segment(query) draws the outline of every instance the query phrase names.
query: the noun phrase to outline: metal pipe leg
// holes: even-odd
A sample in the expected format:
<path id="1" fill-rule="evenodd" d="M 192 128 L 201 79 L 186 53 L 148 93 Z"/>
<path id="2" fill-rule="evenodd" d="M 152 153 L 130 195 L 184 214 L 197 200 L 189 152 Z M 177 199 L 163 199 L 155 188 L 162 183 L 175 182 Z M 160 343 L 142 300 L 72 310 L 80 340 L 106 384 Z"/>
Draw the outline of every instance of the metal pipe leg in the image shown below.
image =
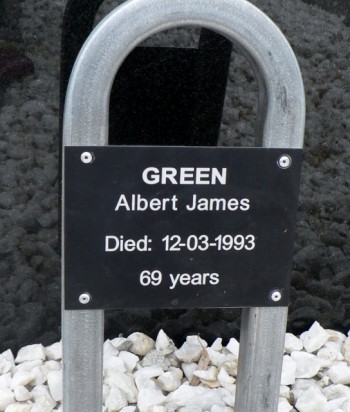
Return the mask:
<path id="1" fill-rule="evenodd" d="M 80 310 L 72 311 L 63 309 L 62 323 L 63 363 L 63 412 L 76 412 L 80 411 L 89 412 L 98 412 L 102 411 L 102 379 L 103 357 L 104 325 L 104 310 Z"/>
<path id="2" fill-rule="evenodd" d="M 282 307 L 268 308 L 264 307 L 262 308 L 249 308 L 243 309 L 242 314 L 240 340 L 240 347 L 235 407 L 235 412 L 277 412 L 280 386 L 284 345 L 288 311 L 288 307 Z"/>

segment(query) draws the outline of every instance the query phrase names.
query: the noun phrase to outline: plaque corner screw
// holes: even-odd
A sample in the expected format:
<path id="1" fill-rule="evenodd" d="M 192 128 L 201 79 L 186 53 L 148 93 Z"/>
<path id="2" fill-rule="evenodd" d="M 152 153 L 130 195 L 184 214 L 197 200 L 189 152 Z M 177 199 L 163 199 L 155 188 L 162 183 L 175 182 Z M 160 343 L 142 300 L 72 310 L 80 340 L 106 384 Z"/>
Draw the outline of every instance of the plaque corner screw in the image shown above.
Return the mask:
<path id="1" fill-rule="evenodd" d="M 81 161 L 86 164 L 89 164 L 93 162 L 94 160 L 94 156 L 92 152 L 83 152 L 80 157 Z"/>
<path id="2" fill-rule="evenodd" d="M 277 162 L 278 166 L 282 169 L 286 169 L 290 167 L 292 163 L 292 161 L 291 157 L 287 154 L 284 154 L 280 156 Z"/>
<path id="3" fill-rule="evenodd" d="M 270 298 L 273 302 L 277 302 L 281 300 L 282 298 L 282 294 L 280 290 L 273 290 L 270 294 Z"/>
<path id="4" fill-rule="evenodd" d="M 80 303 L 85 305 L 86 304 L 90 302 L 91 300 L 91 295 L 89 293 L 85 292 L 86 293 L 82 293 L 79 297 L 79 301 Z"/>

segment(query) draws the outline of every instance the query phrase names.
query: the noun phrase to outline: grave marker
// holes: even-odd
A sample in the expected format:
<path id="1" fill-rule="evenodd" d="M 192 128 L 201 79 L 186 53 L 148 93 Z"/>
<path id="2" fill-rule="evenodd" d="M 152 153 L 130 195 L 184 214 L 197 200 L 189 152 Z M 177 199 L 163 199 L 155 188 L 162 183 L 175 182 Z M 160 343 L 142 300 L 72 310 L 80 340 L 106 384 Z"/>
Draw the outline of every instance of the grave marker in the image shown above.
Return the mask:
<path id="1" fill-rule="evenodd" d="M 98 147 L 108 144 L 108 116 L 109 94 L 116 71 L 135 45 L 156 32 L 182 25 L 199 25 L 218 32 L 234 42 L 248 58 L 254 68 L 260 87 L 257 140 L 267 149 L 282 149 L 277 160 L 281 174 L 294 170 L 293 164 L 298 165 L 298 155 L 288 149 L 300 149 L 303 144 L 305 106 L 303 85 L 297 61 L 288 43 L 277 27 L 265 15 L 249 2 L 242 0 L 141 0 L 128 2 L 108 15 L 91 34 L 81 51 L 74 67 L 67 93 L 64 118 L 64 146 L 90 146 L 77 153 L 79 166 L 90 167 L 99 159 Z M 272 307 L 259 307 L 243 308 L 235 412 L 249 411 L 269 412 L 277 410 L 285 331 L 288 310 L 286 306 Z M 103 309 L 67 309 L 63 306 L 62 334 L 63 338 L 64 399 L 63 406 L 65 412 L 75 412 L 79 410 L 93 412 L 102 410 L 102 379 Z M 230 168 L 225 165 L 213 164 L 209 166 L 197 164 L 194 156 L 193 164 L 145 165 L 152 168 L 153 175 L 146 173 L 145 179 L 158 185 L 157 180 L 192 182 L 225 182 L 230 176 L 218 168 Z M 135 253 L 134 248 L 152 248 L 148 241 L 153 239 L 146 232 L 137 237 L 120 238 L 125 234 L 114 232 L 109 234 L 104 230 L 101 237 L 112 236 L 104 246 L 105 250 L 123 247 Z M 237 234 L 243 236 L 243 244 L 252 246 L 253 226 L 249 232 L 228 232 L 228 243 L 224 243 L 224 232 L 208 235 L 207 243 L 216 243 L 211 248 L 217 252 L 219 247 L 242 244 L 242 237 L 236 238 Z M 186 234 L 180 239 L 178 247 L 186 249 L 193 246 L 205 232 Z M 229 205 L 233 209 L 237 207 L 246 208 L 255 197 L 248 194 L 239 193 Z M 77 297 L 81 306 L 93 302 L 93 292 L 77 288 L 78 295 L 71 298 L 76 302 Z M 161 242 L 164 249 L 174 247 L 172 237 L 175 233 L 165 232 Z M 62 267 L 63 279 L 63 304 L 65 301 L 65 286 L 70 280 L 66 273 L 66 256 L 64 252 Z M 159 282 L 159 273 L 146 268 L 150 272 L 144 273 L 144 282 Z M 282 290 L 275 290 L 269 294 L 274 304 L 283 298 Z M 119 204 L 114 202 L 114 209 L 127 205 L 122 198 Z M 161 207 L 162 202 L 152 201 L 153 208 Z M 175 209 L 176 199 L 166 194 Z M 191 282 L 192 278 L 184 276 L 181 283 Z M 184 169 L 190 167 L 203 168 L 195 172 Z M 67 149 L 67 167 L 70 160 L 71 149 Z M 208 275 L 208 279 L 215 283 L 218 277 Z M 63 181 L 64 189 L 69 188 L 70 182 Z M 163 166 L 171 169 L 158 174 Z M 208 169 L 217 169 L 213 175 Z M 63 224 L 64 230 L 67 221 L 68 215 Z M 158 197 L 152 192 L 153 199 Z"/>

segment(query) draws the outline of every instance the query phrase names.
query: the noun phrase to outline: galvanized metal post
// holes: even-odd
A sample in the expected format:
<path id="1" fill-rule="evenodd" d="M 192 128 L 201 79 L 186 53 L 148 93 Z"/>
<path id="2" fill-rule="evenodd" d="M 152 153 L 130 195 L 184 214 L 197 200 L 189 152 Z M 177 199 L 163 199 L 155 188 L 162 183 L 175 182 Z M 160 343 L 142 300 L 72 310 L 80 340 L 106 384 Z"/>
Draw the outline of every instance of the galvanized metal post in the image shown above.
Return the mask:
<path id="1" fill-rule="evenodd" d="M 240 412 L 247 411 L 261 412 L 274 411 L 278 411 L 278 404 L 283 354 L 288 308 L 284 307 L 274 308 L 253 308 L 243 309 L 242 313 L 240 337 L 240 347 L 236 393 L 235 410 Z"/>
<path id="2" fill-rule="evenodd" d="M 302 148 L 303 140 L 305 109 L 303 85 L 297 61 L 286 39 L 271 20 L 246 0 L 130 0 L 112 12 L 96 27 L 87 40 L 78 57 L 71 76 L 66 98 L 63 132 L 64 145 L 105 145 L 108 141 L 108 111 L 110 91 L 116 72 L 125 58 L 134 47 L 148 37 L 158 32 L 180 26 L 202 26 L 222 34 L 232 41 L 250 61 L 259 83 L 258 137 L 264 147 Z M 277 411 L 277 406 L 287 308 L 253 308 L 243 310 L 241 348 L 235 412 L 266 412 Z M 102 369 L 103 311 L 66 311 L 63 305 L 63 316 L 64 412 L 75 412 L 79 410 L 94 412 L 102 410 Z M 64 278 L 64 259 L 63 255 L 63 282 Z"/>

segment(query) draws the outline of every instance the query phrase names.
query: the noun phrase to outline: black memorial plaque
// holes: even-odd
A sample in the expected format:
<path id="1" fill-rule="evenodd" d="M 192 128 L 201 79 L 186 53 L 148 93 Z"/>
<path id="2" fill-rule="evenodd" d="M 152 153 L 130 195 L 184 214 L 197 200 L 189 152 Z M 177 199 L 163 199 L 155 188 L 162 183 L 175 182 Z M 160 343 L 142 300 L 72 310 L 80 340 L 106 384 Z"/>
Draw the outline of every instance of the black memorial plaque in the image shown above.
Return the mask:
<path id="1" fill-rule="evenodd" d="M 302 153 L 300 149 L 232 148 L 206 147 L 81 146 L 65 147 L 64 194 L 65 309 L 148 308 L 189 308 L 271 306 L 284 306 L 288 304 L 295 220 Z"/>

